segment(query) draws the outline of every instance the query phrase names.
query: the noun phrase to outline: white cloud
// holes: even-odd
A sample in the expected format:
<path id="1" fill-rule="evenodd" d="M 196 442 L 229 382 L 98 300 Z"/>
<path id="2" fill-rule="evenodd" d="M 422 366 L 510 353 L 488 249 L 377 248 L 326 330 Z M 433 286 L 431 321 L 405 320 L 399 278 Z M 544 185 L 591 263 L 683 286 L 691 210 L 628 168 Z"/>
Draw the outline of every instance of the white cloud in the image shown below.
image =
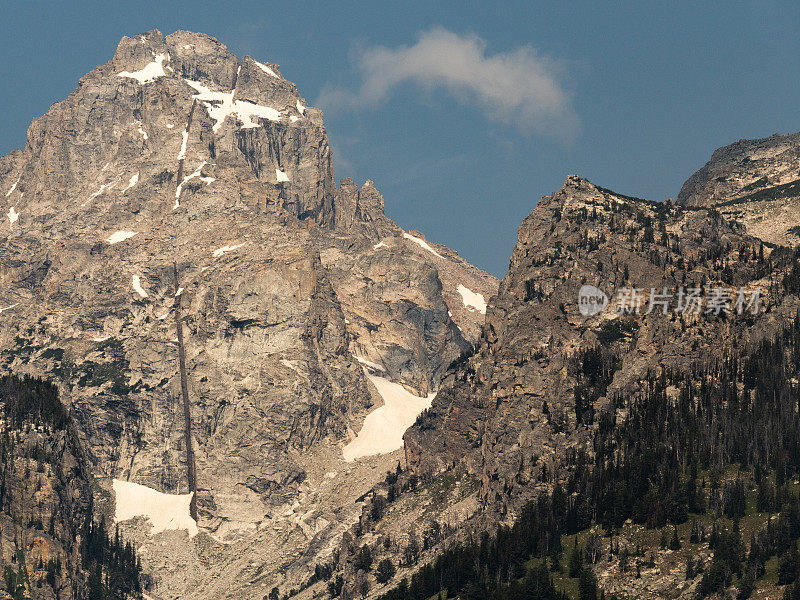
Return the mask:
<path id="1" fill-rule="evenodd" d="M 380 46 L 357 49 L 354 61 L 361 77 L 361 87 L 355 92 L 333 87 L 326 88 L 315 104 L 330 109 L 376 106 L 388 100 L 394 90 L 403 84 L 414 83 L 430 89 L 443 88 L 459 100 L 476 102 L 488 118 L 519 128 L 524 133 L 538 132 L 563 137 L 571 137 L 577 129 L 578 120 L 570 105 L 570 96 L 560 81 L 561 69 L 555 61 L 541 56 L 529 45 L 519 47 L 507 52 L 488 54 L 486 42 L 475 35 L 460 35 L 441 28 L 421 32 L 416 45 L 391 48 Z"/>

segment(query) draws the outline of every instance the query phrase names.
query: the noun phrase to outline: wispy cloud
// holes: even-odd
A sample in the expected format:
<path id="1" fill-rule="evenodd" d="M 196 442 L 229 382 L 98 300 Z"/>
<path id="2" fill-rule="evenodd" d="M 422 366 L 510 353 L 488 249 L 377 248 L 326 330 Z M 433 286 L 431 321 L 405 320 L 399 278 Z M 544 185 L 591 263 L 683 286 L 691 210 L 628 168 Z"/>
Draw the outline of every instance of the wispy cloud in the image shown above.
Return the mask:
<path id="1" fill-rule="evenodd" d="M 459 101 L 475 102 L 489 119 L 513 126 L 525 134 L 536 132 L 564 138 L 571 138 L 578 128 L 578 119 L 571 107 L 570 94 L 565 90 L 562 80 L 563 70 L 558 62 L 540 55 L 529 45 L 518 47 L 508 52 L 489 54 L 486 42 L 476 35 L 460 35 L 441 28 L 420 32 L 418 41 L 414 45 L 391 48 L 380 46 L 358 48 L 354 53 L 355 65 L 361 78 L 360 87 L 354 91 L 328 85 L 315 104 L 331 110 L 351 109 L 376 106 L 386 101 L 396 89 L 405 84 L 412 83 L 432 89 L 439 88 L 446 90 Z"/>

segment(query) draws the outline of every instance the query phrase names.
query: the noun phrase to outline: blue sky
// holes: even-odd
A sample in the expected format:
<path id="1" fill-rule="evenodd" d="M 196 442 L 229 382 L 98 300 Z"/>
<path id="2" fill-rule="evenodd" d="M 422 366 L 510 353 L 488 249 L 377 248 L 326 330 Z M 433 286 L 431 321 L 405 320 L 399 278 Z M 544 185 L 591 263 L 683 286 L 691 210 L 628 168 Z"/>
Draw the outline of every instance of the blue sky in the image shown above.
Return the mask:
<path id="1" fill-rule="evenodd" d="M 166 34 L 178 29 L 201 31 L 221 39 L 234 53 L 278 63 L 284 76 L 296 83 L 304 97 L 323 108 L 334 153 L 336 178 L 372 179 L 385 196 L 387 213 L 406 229 L 417 228 L 430 239 L 450 245 L 471 262 L 500 276 L 504 275 L 520 221 L 531 211 L 540 197 L 558 189 L 568 174 L 576 173 L 615 191 L 656 200 L 676 196 L 682 182 L 706 161 L 714 149 L 738 139 L 800 131 L 800 2 L 548 2 L 213 2 L 19 2 L 5 1 L 0 26 L 0 76 L 4 83 L 0 97 L 0 154 L 24 144 L 28 122 L 73 90 L 80 76 L 110 58 L 121 36 L 157 28 Z"/>

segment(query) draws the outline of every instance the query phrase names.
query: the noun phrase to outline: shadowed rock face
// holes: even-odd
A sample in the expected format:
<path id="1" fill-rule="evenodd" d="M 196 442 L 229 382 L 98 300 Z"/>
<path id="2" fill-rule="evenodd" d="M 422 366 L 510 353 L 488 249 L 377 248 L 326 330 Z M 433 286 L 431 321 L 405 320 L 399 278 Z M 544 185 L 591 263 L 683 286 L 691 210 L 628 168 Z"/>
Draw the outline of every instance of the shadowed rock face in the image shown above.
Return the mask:
<path id="1" fill-rule="evenodd" d="M 303 466 L 321 447 L 334 454 L 356 434 L 364 417 L 377 401 L 355 356 L 381 366 L 380 374 L 423 395 L 437 389 L 443 369 L 476 341 L 485 315 L 465 305 L 457 290 L 460 284 L 488 299 L 496 292 L 497 280 L 465 262 L 453 251 L 433 243 L 431 252 L 411 240 L 384 213 L 383 199 L 371 181 L 360 189 L 349 179 L 335 186 L 329 145 L 320 111 L 309 106 L 275 65 L 235 56 L 209 36 L 182 31 L 166 36 L 154 31 L 121 40 L 113 59 L 83 76 L 76 91 L 31 123 L 26 146 L 0 159 L 0 194 L 17 219 L 0 222 L 0 363 L 5 370 L 35 373 L 58 381 L 70 406 L 96 475 L 133 480 L 166 492 L 186 491 L 184 425 L 179 395 L 172 264 L 178 267 L 193 416 L 201 527 L 221 539 L 245 536 L 292 504 L 306 476 Z"/>

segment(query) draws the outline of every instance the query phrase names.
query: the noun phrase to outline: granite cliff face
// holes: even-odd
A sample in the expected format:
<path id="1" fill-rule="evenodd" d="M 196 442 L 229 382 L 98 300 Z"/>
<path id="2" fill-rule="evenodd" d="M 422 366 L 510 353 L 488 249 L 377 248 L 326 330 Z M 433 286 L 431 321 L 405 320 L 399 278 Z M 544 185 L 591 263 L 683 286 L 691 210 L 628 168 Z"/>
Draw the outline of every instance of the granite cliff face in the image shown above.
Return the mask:
<path id="1" fill-rule="evenodd" d="M 222 43 L 202 34 L 152 32 L 122 39 L 112 60 L 82 77 L 76 91 L 31 123 L 26 146 L 0 159 L 0 183 L 7 214 L 0 235 L 0 360 L 5 370 L 42 376 L 58 382 L 100 487 L 110 491 L 112 479 L 130 480 L 170 494 L 188 491 L 175 317 L 178 308 L 185 338 L 201 529 L 212 550 L 184 539 L 186 570 L 169 579 L 172 566 L 154 550 L 145 560 L 162 597 L 220 593 L 207 585 L 210 570 L 220 569 L 221 544 L 256 544 L 251 536 L 278 528 L 297 538 L 290 553 L 276 552 L 285 541 L 273 535 L 275 573 L 320 532 L 322 541 L 350 523 L 348 513 L 321 515 L 322 507 L 341 509 L 329 491 L 306 504 L 308 493 L 343 470 L 357 470 L 356 483 L 343 483 L 349 503 L 372 485 L 379 476 L 342 462 L 340 449 L 357 435 L 365 416 L 383 403 L 364 368 L 423 397 L 436 390 L 445 367 L 477 341 L 487 299 L 496 291 L 497 280 L 464 262 L 455 252 L 402 229 L 385 216 L 382 197 L 371 181 L 359 189 L 351 179 L 335 186 L 330 150 L 320 111 L 309 106 L 274 64 L 233 56 Z M 243 579 L 232 566 L 221 587 Z M 379 464 L 396 462 L 396 456 L 376 457 Z M 162 556 L 177 550 L 165 542 Z"/>
<path id="2" fill-rule="evenodd" d="M 557 476 L 566 453 L 582 447 L 590 450 L 592 425 L 609 406 L 608 396 L 631 385 L 649 369 L 660 364 L 682 366 L 729 336 L 733 325 L 690 316 L 662 315 L 662 308 L 645 315 L 651 288 L 676 294 L 680 286 L 768 287 L 764 269 L 752 260 L 762 243 L 708 209 L 688 209 L 669 203 L 656 203 L 621 195 L 572 176 L 555 195 L 544 197 L 521 225 L 508 272 L 488 308 L 483 337 L 475 352 L 447 375 L 430 411 L 405 436 L 410 461 L 420 472 L 440 472 L 461 464 L 482 481 L 478 496 L 484 505 L 495 506 L 501 515 L 512 511 L 517 497 L 526 498 Z M 607 355 L 606 371 L 594 381 L 591 397 L 579 406 L 574 392 L 586 378 L 581 367 L 583 353 L 601 346 Z M 596 315 L 583 315 L 578 304 L 580 288 L 587 283 L 605 292 L 609 303 Z M 635 318 L 617 312 L 619 295 L 632 287 L 639 290 L 642 315 Z"/>
<path id="3" fill-rule="evenodd" d="M 793 246 L 800 242 L 800 230 L 796 229 L 800 217 L 800 132 L 789 135 L 774 135 L 765 139 L 743 140 L 716 150 L 708 163 L 689 178 L 680 191 L 677 202 L 689 206 L 716 207 L 722 214 L 745 225 L 748 233 L 773 244 Z"/>

